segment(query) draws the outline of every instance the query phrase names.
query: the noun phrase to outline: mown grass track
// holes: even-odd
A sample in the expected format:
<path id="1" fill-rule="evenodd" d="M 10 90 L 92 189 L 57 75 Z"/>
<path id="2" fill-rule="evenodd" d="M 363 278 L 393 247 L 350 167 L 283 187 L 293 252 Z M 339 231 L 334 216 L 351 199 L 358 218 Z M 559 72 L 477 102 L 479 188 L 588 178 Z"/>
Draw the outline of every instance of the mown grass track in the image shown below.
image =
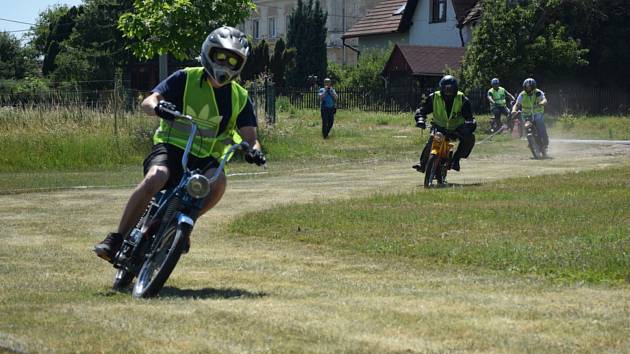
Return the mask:
<path id="1" fill-rule="evenodd" d="M 627 283 L 596 284 L 577 281 L 557 282 L 533 273 L 522 274 L 473 265 L 410 261 L 405 257 L 377 255 L 332 247 L 326 239 L 316 244 L 290 237 L 268 238 L 262 234 L 243 238 L 227 230 L 227 223 L 257 209 L 294 203 L 365 196 L 377 192 L 398 193 L 413 191 L 424 195 L 418 174 L 409 169 L 409 162 L 377 162 L 356 165 L 314 165 L 292 171 L 270 168 L 268 175 L 233 178 L 223 202 L 195 228 L 191 250 L 174 272 L 161 298 L 147 301 L 132 301 L 130 295 L 109 292 L 114 271 L 91 254 L 90 247 L 115 225 L 130 189 L 65 190 L 0 196 L 0 284 L 0 347 L 23 352 L 286 352 L 502 352 L 628 352 L 630 344 L 627 338 L 630 297 Z M 524 149 L 508 156 L 482 152 L 462 166 L 466 169 L 460 174 L 453 174 L 452 183 L 492 182 L 502 178 L 608 168 L 629 164 L 627 147 L 556 146 L 555 160 L 531 161 Z M 483 188 L 463 186 L 463 190 Z"/>

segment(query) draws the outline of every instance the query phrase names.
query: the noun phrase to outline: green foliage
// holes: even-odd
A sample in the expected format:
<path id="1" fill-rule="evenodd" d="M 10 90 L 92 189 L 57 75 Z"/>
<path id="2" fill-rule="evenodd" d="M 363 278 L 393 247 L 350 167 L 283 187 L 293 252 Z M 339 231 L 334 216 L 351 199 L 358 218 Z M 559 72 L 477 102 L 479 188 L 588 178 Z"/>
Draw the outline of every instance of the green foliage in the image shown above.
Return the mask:
<path id="1" fill-rule="evenodd" d="M 466 87 L 487 87 L 491 78 L 499 76 L 506 87 L 518 87 L 525 77 L 534 76 L 540 81 L 571 77 L 579 68 L 588 62 L 584 59 L 589 50 L 582 48 L 579 41 L 570 37 L 564 24 L 553 18 L 559 2 L 548 0 L 534 0 L 516 5 L 512 5 L 504 0 L 486 0 L 483 4 L 484 15 L 473 33 L 473 39 L 466 53 L 462 69 L 463 80 Z"/>
<path id="2" fill-rule="evenodd" d="M 42 69 L 44 75 L 50 75 L 55 70 L 55 60 L 61 49 L 61 43 L 69 38 L 75 26 L 77 16 L 82 12 L 82 7 L 77 8 L 73 6 L 72 8 L 62 7 L 55 9 L 50 13 L 40 14 L 39 22 L 35 25 L 35 40 L 36 46 L 46 43 L 42 46 L 44 58 Z M 43 30 L 47 23 L 48 30 Z M 41 37 L 37 37 L 38 33 Z"/>
<path id="3" fill-rule="evenodd" d="M 22 48 L 18 39 L 8 32 L 0 32 L 0 80 L 7 79 L 21 79 L 29 75 L 35 74 L 35 54 L 27 48 Z"/>
<path id="4" fill-rule="evenodd" d="M 149 60 L 159 54 L 169 53 L 179 60 L 189 59 L 198 55 L 199 49 L 209 32 L 221 25 L 235 26 L 248 17 L 255 6 L 251 0 L 216 0 L 208 1 L 186 0 L 134 0 L 133 5 L 133 12 L 129 12 L 122 15 L 119 20 L 119 27 L 126 37 L 135 40 L 130 46 L 136 57 Z"/>
<path id="5" fill-rule="evenodd" d="M 381 77 L 381 73 L 388 58 L 388 54 L 392 51 L 388 49 L 366 49 L 361 55 L 356 66 L 351 66 L 340 68 L 336 66 L 332 66 L 331 76 L 337 76 L 337 85 L 340 88 L 355 89 L 361 89 L 369 91 L 379 91 L 385 89 L 385 82 Z"/>
<path id="6" fill-rule="evenodd" d="M 57 4 L 49 7 L 45 10 L 39 13 L 38 18 L 32 27 L 30 32 L 31 38 L 29 45 L 37 51 L 41 55 L 45 54 L 50 41 L 49 36 L 51 35 L 51 31 L 55 28 L 55 24 L 59 23 L 61 18 L 69 12 L 69 6 Z"/>
<path id="7" fill-rule="evenodd" d="M 561 1 L 554 16 L 565 25 L 568 35 L 579 40 L 582 47 L 590 49 L 586 57 L 589 66 L 579 74 L 582 81 L 588 80 L 590 84 L 597 86 L 617 87 L 621 86 L 630 89 L 630 80 L 609 80 L 613 77 L 630 78 L 630 68 L 627 64 L 630 60 L 630 24 L 628 20 L 630 16 L 630 2 L 623 0 L 609 0 L 605 1 Z"/>
<path id="8" fill-rule="evenodd" d="M 269 67 L 269 47 L 266 41 L 263 40 L 253 47 L 250 54 L 248 59 L 241 73 L 241 79 L 245 81 L 250 81 L 254 80 L 262 74 L 267 72 Z"/>
<path id="9" fill-rule="evenodd" d="M 327 13 L 323 11 L 319 1 L 308 0 L 306 3 L 302 0 L 298 0 L 297 5 L 289 17 L 289 23 L 287 37 L 287 46 L 291 48 L 296 48 L 295 66 L 289 71 L 287 79 L 289 85 L 293 87 L 305 87 L 308 83 L 308 77 L 313 75 L 317 76 L 319 81 L 322 82 L 327 73 L 327 58 L 326 39 L 327 31 L 326 27 Z"/>
<path id="10" fill-rule="evenodd" d="M 280 87 L 284 87 L 286 80 L 286 73 L 294 67 L 295 64 L 296 48 L 287 48 L 284 41 L 281 37 L 275 44 L 274 49 L 274 53 L 271 59 L 269 71 L 270 70 L 274 83 Z"/>

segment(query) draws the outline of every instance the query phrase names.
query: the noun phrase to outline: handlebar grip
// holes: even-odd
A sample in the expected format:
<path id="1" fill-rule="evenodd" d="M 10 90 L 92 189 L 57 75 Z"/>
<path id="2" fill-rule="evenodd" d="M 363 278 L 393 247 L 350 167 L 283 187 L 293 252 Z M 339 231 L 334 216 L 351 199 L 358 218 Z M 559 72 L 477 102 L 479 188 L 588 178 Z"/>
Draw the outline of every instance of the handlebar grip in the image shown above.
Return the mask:
<path id="1" fill-rule="evenodd" d="M 240 149 L 245 152 L 249 152 L 251 148 L 250 144 L 246 141 L 242 141 L 240 144 Z"/>

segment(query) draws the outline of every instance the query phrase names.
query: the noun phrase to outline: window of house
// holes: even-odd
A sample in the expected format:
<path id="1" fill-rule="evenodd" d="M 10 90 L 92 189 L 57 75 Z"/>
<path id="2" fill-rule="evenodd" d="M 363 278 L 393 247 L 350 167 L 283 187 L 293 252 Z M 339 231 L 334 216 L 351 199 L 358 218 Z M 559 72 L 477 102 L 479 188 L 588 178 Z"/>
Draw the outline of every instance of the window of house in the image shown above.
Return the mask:
<path id="1" fill-rule="evenodd" d="M 276 36 L 276 25 L 275 18 L 271 17 L 269 17 L 268 20 L 268 34 L 270 38 L 275 38 Z"/>
<path id="2" fill-rule="evenodd" d="M 253 38 L 257 39 L 260 38 L 259 24 L 259 20 L 255 19 L 253 20 L 252 21 L 252 32 Z"/>
<path id="3" fill-rule="evenodd" d="M 430 23 L 446 22 L 447 2 L 447 0 L 431 0 L 431 16 Z"/>

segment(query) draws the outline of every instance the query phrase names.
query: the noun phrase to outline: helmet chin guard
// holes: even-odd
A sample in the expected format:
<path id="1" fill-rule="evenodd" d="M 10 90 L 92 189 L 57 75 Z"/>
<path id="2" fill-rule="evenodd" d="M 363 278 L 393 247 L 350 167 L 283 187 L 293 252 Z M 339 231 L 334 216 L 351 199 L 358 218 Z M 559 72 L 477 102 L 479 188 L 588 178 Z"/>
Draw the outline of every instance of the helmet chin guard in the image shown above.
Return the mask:
<path id="1" fill-rule="evenodd" d="M 223 26 L 211 32 L 202 45 L 200 59 L 202 65 L 209 76 L 221 86 L 226 85 L 237 77 L 241 72 L 249 55 L 250 47 L 245 34 L 239 30 L 233 27 Z"/>

